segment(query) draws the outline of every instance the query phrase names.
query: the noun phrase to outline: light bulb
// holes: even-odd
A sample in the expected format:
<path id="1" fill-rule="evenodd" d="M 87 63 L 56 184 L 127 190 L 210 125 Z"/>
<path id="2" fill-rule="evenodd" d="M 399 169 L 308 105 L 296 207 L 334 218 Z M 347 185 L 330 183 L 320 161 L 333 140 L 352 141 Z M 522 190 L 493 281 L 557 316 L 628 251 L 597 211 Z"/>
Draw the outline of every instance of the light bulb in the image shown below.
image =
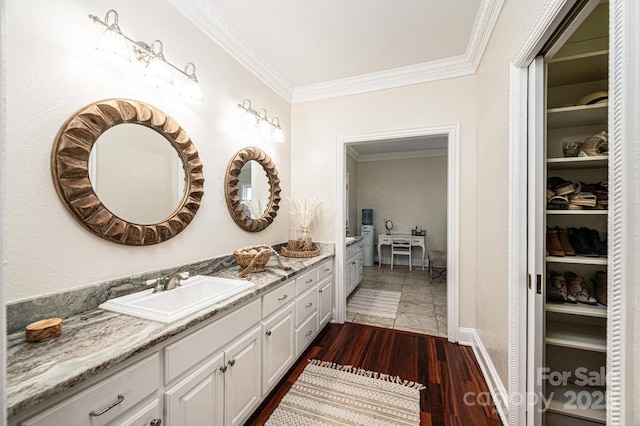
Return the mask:
<path id="1" fill-rule="evenodd" d="M 172 85 L 172 72 L 169 66 L 165 60 L 162 54 L 158 54 L 152 58 L 146 68 L 145 76 L 143 77 L 158 87 L 168 87 Z"/>
<path id="2" fill-rule="evenodd" d="M 121 63 L 127 67 L 130 63 L 130 50 L 126 40 L 119 30 L 117 26 L 111 26 L 106 30 L 99 39 L 96 46 L 96 54 L 104 58 L 108 58 L 108 60 L 114 60 Z"/>
<path id="3" fill-rule="evenodd" d="M 182 100 L 186 103 L 195 104 L 202 104 L 203 101 L 202 96 L 202 91 L 200 85 L 194 74 L 194 76 L 189 77 L 184 84 L 182 88 L 180 96 Z"/>
<path id="4" fill-rule="evenodd" d="M 265 138 L 266 139 L 270 139 L 273 133 L 274 129 L 273 125 L 265 119 L 261 119 L 258 124 L 258 131 L 261 137 Z"/>

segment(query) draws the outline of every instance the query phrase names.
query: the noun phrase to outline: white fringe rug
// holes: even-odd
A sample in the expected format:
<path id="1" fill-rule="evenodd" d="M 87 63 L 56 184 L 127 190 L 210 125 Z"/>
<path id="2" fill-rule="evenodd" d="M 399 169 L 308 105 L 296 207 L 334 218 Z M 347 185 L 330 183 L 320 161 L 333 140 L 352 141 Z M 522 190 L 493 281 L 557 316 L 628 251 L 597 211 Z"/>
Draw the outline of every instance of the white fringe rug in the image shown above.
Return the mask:
<path id="1" fill-rule="evenodd" d="M 420 391 L 426 388 L 422 384 L 402 380 L 396 376 L 391 376 L 348 366 L 314 360 L 310 360 L 305 369 L 284 397 L 265 425 L 270 426 L 289 426 L 352 425 L 373 426 L 420 425 Z"/>
<path id="2" fill-rule="evenodd" d="M 347 313 L 355 313 L 388 318 L 396 318 L 399 303 L 401 296 L 401 292 L 363 288 L 359 288 L 349 301 L 347 305 Z"/>

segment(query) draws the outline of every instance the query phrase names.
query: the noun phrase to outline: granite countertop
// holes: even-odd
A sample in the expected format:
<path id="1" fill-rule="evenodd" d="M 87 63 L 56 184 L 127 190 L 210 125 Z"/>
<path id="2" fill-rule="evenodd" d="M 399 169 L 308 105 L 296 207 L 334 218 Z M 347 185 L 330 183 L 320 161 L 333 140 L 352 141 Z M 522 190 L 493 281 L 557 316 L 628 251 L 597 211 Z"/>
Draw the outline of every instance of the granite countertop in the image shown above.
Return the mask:
<path id="1" fill-rule="evenodd" d="M 323 252 L 318 256 L 303 259 L 282 258 L 283 263 L 293 268 L 286 271 L 279 268 L 273 256 L 264 272 L 249 274 L 246 279 L 255 283 L 255 287 L 171 324 L 166 324 L 96 309 L 64 319 L 61 337 L 37 343 L 26 343 L 24 331 L 7 335 L 7 386 L 6 390 L 7 416 L 10 417 L 80 383 L 85 380 L 114 366 L 145 350 L 211 318 L 221 315 L 262 295 L 295 274 L 309 268 L 334 255 L 333 252 Z M 235 278 L 239 270 L 237 266 L 212 274 L 220 277 Z"/>
<path id="2" fill-rule="evenodd" d="M 361 236 L 349 236 L 351 237 L 346 237 L 346 245 L 347 247 L 356 243 L 359 241 L 360 241 L 364 238 Z"/>

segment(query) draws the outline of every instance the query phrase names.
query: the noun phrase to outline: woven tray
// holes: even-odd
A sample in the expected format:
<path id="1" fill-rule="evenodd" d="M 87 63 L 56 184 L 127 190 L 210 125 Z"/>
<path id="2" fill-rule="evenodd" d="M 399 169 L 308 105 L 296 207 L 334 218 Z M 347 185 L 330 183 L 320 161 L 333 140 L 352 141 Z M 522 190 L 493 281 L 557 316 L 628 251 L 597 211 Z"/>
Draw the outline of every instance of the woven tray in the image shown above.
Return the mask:
<path id="1" fill-rule="evenodd" d="M 282 247 L 281 251 L 281 255 L 286 257 L 303 258 L 318 256 L 320 253 L 319 247 L 317 244 L 313 244 L 314 249 L 309 251 L 291 251 L 286 249 L 286 247 Z"/>

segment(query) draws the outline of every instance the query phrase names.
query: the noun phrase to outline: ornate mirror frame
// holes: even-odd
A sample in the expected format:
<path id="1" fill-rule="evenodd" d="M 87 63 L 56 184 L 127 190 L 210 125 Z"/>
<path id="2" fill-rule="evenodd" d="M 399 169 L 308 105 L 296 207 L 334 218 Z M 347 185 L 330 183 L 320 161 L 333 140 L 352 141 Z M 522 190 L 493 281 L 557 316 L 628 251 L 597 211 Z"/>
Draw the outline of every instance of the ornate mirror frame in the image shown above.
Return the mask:
<path id="1" fill-rule="evenodd" d="M 165 241 L 177 235 L 190 223 L 200 206 L 204 185 L 203 167 L 196 148 L 185 131 L 169 116 L 152 106 L 139 101 L 123 99 L 107 99 L 90 104 L 73 114 L 63 125 L 57 135 L 52 149 L 51 166 L 52 178 L 58 194 L 68 210 L 87 229 L 101 238 L 120 244 L 137 246 L 152 245 Z M 126 221 L 112 213 L 97 196 L 89 179 L 89 158 L 92 147 L 102 133 L 111 128 L 124 123 L 138 124 L 151 128 L 165 137 L 178 153 L 185 170 L 185 194 L 180 204 L 172 214 L 161 222 L 152 224 L 138 224 Z"/>
<path id="2" fill-rule="evenodd" d="M 279 208 L 279 203 L 281 199 L 280 194 L 281 190 L 280 183 L 276 167 L 271 158 L 263 151 L 259 148 L 255 147 L 248 147 L 242 149 L 236 153 L 229 163 L 225 175 L 225 197 L 230 215 L 238 226 L 243 229 L 250 232 L 258 232 L 263 230 L 271 224 L 276 216 Z M 270 194 L 269 203 L 263 215 L 257 219 L 251 219 L 242 208 L 238 185 L 240 172 L 244 165 L 251 160 L 258 162 L 263 168 L 266 173 L 269 185 Z"/>

